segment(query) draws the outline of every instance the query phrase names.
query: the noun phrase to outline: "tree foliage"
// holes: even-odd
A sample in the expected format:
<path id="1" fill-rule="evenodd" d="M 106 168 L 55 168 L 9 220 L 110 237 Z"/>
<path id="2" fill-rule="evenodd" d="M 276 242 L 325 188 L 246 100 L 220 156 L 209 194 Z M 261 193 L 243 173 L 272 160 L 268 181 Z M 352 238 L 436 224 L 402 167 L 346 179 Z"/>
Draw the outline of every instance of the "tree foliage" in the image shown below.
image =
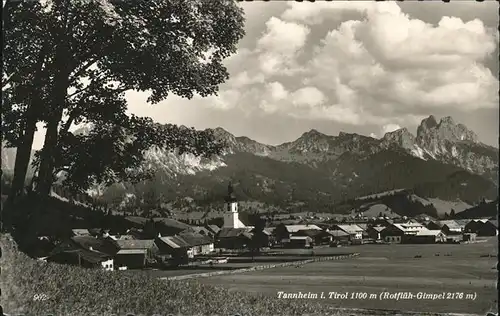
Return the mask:
<path id="1" fill-rule="evenodd" d="M 187 98 L 217 94 L 218 86 L 229 77 L 222 61 L 236 51 L 236 44 L 244 34 L 242 10 L 233 2 L 223 0 L 207 1 L 157 0 L 121 1 L 105 0 L 99 1 L 54 0 L 50 1 L 7 1 L 3 15 L 5 48 L 3 53 L 5 88 L 8 92 L 3 100 L 6 112 L 2 119 L 10 146 L 18 146 L 29 128 L 34 129 L 37 122 L 44 122 L 46 127 L 45 145 L 35 161 L 39 169 L 38 192 L 46 195 L 58 171 L 66 171 L 66 183 L 76 191 L 84 190 L 95 181 L 109 183 L 126 179 L 137 180 L 145 176 L 132 172 L 139 165 L 145 149 L 155 146 L 206 155 L 218 153 L 220 149 L 209 132 L 200 132 L 172 125 L 160 126 L 149 119 L 128 115 L 124 92 L 134 90 L 148 93 L 148 101 L 154 104 L 166 99 L 171 93 Z M 70 132 L 72 125 L 91 124 L 93 129 L 86 135 L 76 135 Z"/>

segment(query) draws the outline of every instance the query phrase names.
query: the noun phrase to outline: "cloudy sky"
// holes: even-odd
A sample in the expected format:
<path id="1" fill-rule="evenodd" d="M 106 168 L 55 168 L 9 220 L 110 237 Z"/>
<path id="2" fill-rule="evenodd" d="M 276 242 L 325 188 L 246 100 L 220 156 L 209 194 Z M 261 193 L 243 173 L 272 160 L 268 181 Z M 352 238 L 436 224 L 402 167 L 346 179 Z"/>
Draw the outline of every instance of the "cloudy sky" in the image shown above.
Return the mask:
<path id="1" fill-rule="evenodd" d="M 161 123 L 176 123 L 201 129 L 221 126 L 237 136 L 244 135 L 266 144 L 277 144 L 295 139 L 304 132 L 314 128 L 326 134 L 337 135 L 340 131 L 351 132 L 378 137 L 401 126 L 408 127 L 414 134 L 420 121 L 431 114 L 437 117 L 451 116 L 477 133 L 481 141 L 498 146 L 498 110 L 498 2 L 454 1 L 452 5 L 440 1 L 432 2 L 377 3 L 361 2 L 249 2 L 242 4 L 246 17 L 246 36 L 240 41 L 238 53 L 229 58 L 226 63 L 231 77 L 221 88 L 218 97 L 182 99 L 173 95 L 158 105 L 147 105 L 145 94 L 134 92 L 127 93 L 130 111 L 138 115 L 151 117 Z M 40 147 L 43 141 L 38 137 L 36 147 Z"/>

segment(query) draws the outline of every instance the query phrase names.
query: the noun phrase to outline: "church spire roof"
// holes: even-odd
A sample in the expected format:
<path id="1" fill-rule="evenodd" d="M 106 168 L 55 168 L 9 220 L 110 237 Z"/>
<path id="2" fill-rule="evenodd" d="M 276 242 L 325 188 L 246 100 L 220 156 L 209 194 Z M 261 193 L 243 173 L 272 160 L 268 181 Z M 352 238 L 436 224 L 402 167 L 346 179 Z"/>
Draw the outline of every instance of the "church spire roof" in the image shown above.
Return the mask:
<path id="1" fill-rule="evenodd" d="M 228 185 L 228 193 L 226 197 L 226 201 L 229 202 L 235 202 L 237 201 L 231 181 L 230 181 Z"/>

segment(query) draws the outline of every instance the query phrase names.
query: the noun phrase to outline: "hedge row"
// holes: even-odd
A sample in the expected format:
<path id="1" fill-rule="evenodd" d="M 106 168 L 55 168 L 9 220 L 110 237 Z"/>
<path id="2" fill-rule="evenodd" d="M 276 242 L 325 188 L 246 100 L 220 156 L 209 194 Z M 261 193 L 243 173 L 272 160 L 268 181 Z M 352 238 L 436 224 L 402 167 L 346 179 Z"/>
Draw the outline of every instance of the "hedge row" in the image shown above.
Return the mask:
<path id="1" fill-rule="evenodd" d="M 299 261 L 278 263 L 279 264 L 262 265 L 249 268 L 245 268 L 232 270 L 218 271 L 202 273 L 185 275 L 159 278 L 162 280 L 171 280 L 169 281 L 177 280 L 175 281 L 204 277 L 208 277 L 224 275 L 242 273 L 260 270 L 275 268 L 279 267 L 296 266 L 305 264 L 310 263 L 331 260 L 337 260 L 350 258 L 359 255 L 359 253 L 355 253 L 347 255 L 335 256 L 319 257 L 311 259 Z"/>

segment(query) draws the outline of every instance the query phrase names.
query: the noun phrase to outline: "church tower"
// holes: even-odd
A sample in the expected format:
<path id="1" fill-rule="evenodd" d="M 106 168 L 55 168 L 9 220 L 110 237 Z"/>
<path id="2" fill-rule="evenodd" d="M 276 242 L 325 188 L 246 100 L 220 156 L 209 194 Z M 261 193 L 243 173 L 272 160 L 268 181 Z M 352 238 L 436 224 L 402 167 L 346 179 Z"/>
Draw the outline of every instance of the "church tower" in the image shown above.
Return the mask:
<path id="1" fill-rule="evenodd" d="M 242 228 L 246 226 L 239 220 L 238 211 L 238 203 L 236 197 L 234 193 L 232 183 L 231 185 L 231 181 L 228 186 L 228 194 L 226 198 L 226 211 L 224 214 L 224 228 Z"/>

